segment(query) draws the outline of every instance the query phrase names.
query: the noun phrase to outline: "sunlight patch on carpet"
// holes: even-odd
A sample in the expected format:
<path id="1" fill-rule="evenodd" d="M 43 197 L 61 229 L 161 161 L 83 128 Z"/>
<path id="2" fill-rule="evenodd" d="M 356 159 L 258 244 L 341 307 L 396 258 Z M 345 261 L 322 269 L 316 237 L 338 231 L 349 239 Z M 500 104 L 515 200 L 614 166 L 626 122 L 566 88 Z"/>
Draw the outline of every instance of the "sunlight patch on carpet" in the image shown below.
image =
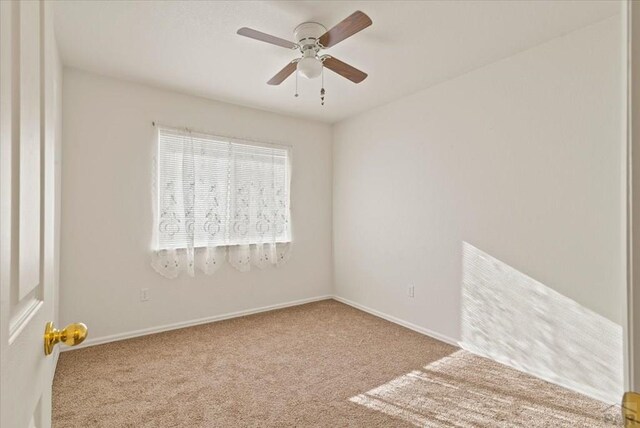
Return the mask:
<path id="1" fill-rule="evenodd" d="M 577 426 L 604 427 L 619 426 L 618 409 L 601 402 L 573 392 L 463 350 L 460 350 L 419 370 L 413 371 L 362 394 L 349 398 L 352 402 L 403 420 L 414 425 L 431 428 L 446 426 L 453 423 L 457 426 L 489 426 L 506 427 L 513 426 L 542 427 L 563 427 L 572 428 Z"/>

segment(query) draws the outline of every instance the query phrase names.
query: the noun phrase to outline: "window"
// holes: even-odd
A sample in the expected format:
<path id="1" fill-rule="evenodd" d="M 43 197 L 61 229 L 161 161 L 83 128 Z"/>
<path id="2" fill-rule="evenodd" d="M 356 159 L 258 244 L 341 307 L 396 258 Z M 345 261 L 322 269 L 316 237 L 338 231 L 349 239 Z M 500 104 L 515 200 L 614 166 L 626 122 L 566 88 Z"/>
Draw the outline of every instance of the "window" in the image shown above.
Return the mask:
<path id="1" fill-rule="evenodd" d="M 287 147 L 255 144 L 216 136 L 160 127 L 158 131 L 157 190 L 157 250 L 276 243 L 291 242 L 289 199 L 290 181 L 290 153 Z"/>

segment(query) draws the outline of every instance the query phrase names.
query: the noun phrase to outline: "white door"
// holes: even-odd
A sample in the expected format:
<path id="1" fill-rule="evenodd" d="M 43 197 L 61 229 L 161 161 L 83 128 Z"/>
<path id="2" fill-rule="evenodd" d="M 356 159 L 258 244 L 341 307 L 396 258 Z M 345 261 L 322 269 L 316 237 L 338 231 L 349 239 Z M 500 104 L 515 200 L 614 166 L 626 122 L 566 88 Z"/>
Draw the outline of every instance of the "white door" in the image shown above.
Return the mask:
<path id="1" fill-rule="evenodd" d="M 0 373 L 1 377 L 0 408 L 0 427 L 7 428 L 50 427 L 51 423 L 51 385 L 57 352 L 46 357 L 43 349 L 43 335 L 46 322 L 54 320 L 56 277 L 56 193 L 55 156 L 57 120 L 56 95 L 59 83 L 51 78 L 51 54 L 54 41 L 49 6 L 44 2 L 38 1 L 0 1 L 0 276 Z"/>

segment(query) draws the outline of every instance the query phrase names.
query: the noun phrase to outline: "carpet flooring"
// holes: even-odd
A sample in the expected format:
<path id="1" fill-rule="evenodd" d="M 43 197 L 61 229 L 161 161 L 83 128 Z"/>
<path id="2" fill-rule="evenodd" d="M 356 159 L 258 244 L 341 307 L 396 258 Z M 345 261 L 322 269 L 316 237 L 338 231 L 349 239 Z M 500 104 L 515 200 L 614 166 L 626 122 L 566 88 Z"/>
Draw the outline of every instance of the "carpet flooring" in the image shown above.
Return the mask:
<path id="1" fill-rule="evenodd" d="M 319 302 L 62 353 L 59 360 L 53 387 L 53 423 L 55 428 L 88 427 L 326 427 L 602 427 L 616 426 L 617 410 L 599 402 L 404 328 L 332 300 Z"/>

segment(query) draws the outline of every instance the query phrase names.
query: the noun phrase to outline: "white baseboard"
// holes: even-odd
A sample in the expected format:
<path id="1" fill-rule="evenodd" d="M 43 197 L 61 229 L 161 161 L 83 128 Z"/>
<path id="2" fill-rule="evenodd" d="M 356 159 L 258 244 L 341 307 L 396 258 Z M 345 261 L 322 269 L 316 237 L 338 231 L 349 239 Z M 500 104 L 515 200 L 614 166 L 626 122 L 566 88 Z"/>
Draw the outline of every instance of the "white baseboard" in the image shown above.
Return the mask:
<path id="1" fill-rule="evenodd" d="M 262 307 L 192 320 L 143 329 L 106 336 L 88 339 L 83 343 L 74 347 L 64 347 L 60 348 L 60 352 L 66 352 L 102 344 L 183 328 L 240 317 L 253 314 L 305 304 L 323 300 L 332 299 L 348 305 L 386 320 L 410 329 L 417 332 L 455 346 L 459 346 L 458 342 L 451 338 L 422 327 L 349 300 L 339 296 L 331 295 L 324 295 L 315 297 L 303 299 Z M 55 358 L 57 361 L 57 354 Z"/>
<path id="2" fill-rule="evenodd" d="M 478 356 L 495 361 L 501 364 L 551 383 L 610 405 L 619 404 L 619 400 L 624 391 L 619 391 L 619 393 L 612 395 L 605 394 L 601 391 L 588 385 L 584 385 L 570 379 L 561 378 L 557 373 L 545 372 L 534 367 L 529 367 L 519 363 L 497 353 L 489 353 L 470 344 L 460 342 L 460 347 L 466 351 Z"/>
<path id="3" fill-rule="evenodd" d="M 617 397 L 613 397 L 605 396 L 598 391 L 591 388 L 587 389 L 578 384 L 569 382 L 563 380 L 538 371 L 534 371 L 518 365 L 498 355 L 488 355 L 472 347 L 457 341 L 449 337 L 400 319 L 349 300 L 339 296 L 334 295 L 333 299 L 378 317 L 405 327 L 425 335 L 466 350 L 466 351 L 482 357 L 487 358 L 533 376 L 575 392 L 609 404 L 616 403 Z"/>
<path id="4" fill-rule="evenodd" d="M 258 313 L 300 305 L 333 298 L 333 295 L 325 295 L 303 299 L 262 307 L 240 311 L 219 315 L 154 327 L 106 336 L 88 339 L 80 345 L 73 347 L 66 347 L 60 348 L 61 352 L 66 352 L 102 344 L 133 338 L 162 332 L 209 323 Z"/>
<path id="5" fill-rule="evenodd" d="M 460 346 L 457 340 L 417 325 L 379 311 L 365 306 L 342 297 L 334 295 L 333 299 L 378 317 L 402 326 L 414 331 L 457 347 L 461 347 Z"/>

